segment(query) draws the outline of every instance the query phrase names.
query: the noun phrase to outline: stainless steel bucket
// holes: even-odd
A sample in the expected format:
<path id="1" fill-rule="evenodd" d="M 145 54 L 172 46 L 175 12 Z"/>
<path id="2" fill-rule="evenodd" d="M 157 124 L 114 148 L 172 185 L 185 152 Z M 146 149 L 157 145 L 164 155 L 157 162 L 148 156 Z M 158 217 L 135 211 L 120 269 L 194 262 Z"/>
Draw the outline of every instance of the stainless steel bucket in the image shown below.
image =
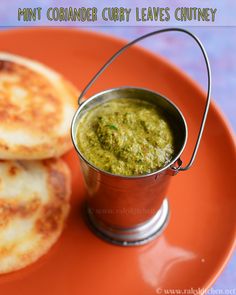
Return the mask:
<path id="1" fill-rule="evenodd" d="M 87 188 L 88 193 L 86 210 L 89 224 L 94 232 L 104 239 L 113 243 L 121 245 L 137 245 L 146 243 L 160 234 L 166 225 L 169 217 L 169 206 L 166 197 L 166 193 L 171 177 L 180 171 L 184 171 L 189 169 L 193 163 L 199 146 L 207 115 L 210 102 L 211 82 L 210 65 L 205 51 L 200 41 L 191 33 L 183 29 L 174 28 L 172 29 L 164 29 L 147 34 L 127 44 L 111 57 L 84 89 L 79 98 L 79 107 L 73 119 L 71 131 L 73 144 L 79 155 L 84 178 Z M 180 157 L 185 147 L 187 139 L 187 126 L 184 118 L 181 112 L 170 100 L 159 94 L 143 88 L 125 87 L 107 90 L 99 93 L 93 96 L 81 103 L 81 100 L 87 90 L 97 78 L 116 57 L 133 44 L 147 37 L 169 31 L 178 31 L 183 32 L 193 37 L 199 46 L 203 54 L 206 64 L 208 76 L 208 88 L 206 105 L 197 140 L 193 154 L 187 166 L 183 167 Z M 86 159 L 80 151 L 76 141 L 77 128 L 79 120 L 90 109 L 97 105 L 109 100 L 120 98 L 139 98 L 150 102 L 156 105 L 163 110 L 173 130 L 174 134 L 178 134 L 175 138 L 175 154 L 172 161 L 167 165 L 161 169 L 149 174 L 129 177 L 111 174 L 96 167 Z"/>

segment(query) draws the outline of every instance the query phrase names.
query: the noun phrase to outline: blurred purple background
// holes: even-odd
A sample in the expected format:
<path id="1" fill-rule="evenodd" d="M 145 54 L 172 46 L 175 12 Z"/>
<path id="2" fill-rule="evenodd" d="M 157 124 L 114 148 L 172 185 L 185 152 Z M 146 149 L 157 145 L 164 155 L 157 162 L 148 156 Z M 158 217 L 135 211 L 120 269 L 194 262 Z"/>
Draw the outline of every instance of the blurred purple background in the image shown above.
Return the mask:
<path id="1" fill-rule="evenodd" d="M 209 57 L 212 68 L 213 83 L 212 96 L 215 101 L 230 123 L 232 128 L 236 131 L 236 34 L 236 27 L 231 26 L 217 27 L 198 27 L 188 27 L 189 30 L 197 35 L 204 44 Z M 161 54 L 166 57 L 186 72 L 206 90 L 206 75 L 203 60 L 199 50 L 190 38 L 181 35 L 177 33 L 170 33 L 156 38 L 154 37 L 143 42 L 142 45 L 155 53 Z M 131 40 L 150 31 L 157 29 L 157 27 L 134 27 L 116 26 L 110 27 L 93 27 L 83 28 L 83 30 L 88 30 L 97 31 L 117 37 L 120 37 L 124 39 Z M 213 287 L 216 289 L 228 290 L 226 289 L 234 289 L 234 293 L 230 294 L 236 294 L 236 255 L 234 255 L 225 269 Z M 9 0 L 1 0 L 0 7 L 0 26 L 5 24 L 9 21 L 8 16 L 9 6 L 16 10 L 20 4 L 22 8 L 27 1 L 16 1 L 9 4 Z M 59 2 L 65 6 L 73 5 L 82 6 L 82 4 L 72 0 L 64 1 L 41 1 L 35 0 L 34 5 L 35 7 L 47 5 L 55 6 Z M 222 7 L 231 3 L 231 7 L 229 7 L 227 18 L 235 21 L 236 1 L 222 1 L 216 3 Z M 87 6 L 95 5 L 103 7 L 105 4 L 98 1 L 91 1 Z M 138 6 L 138 2 L 130 0 L 126 2 L 126 7 L 132 4 Z M 163 3 L 152 3 L 152 6 L 162 5 L 167 7 L 167 2 Z M 189 1 L 176 1 L 181 5 L 185 4 Z M 214 1 L 204 1 L 209 3 L 208 7 L 212 6 Z M 11 25 L 17 25 L 17 20 L 13 24 L 11 19 Z M 118 6 L 123 6 L 120 2 Z M 111 2 L 108 6 L 112 6 Z"/>

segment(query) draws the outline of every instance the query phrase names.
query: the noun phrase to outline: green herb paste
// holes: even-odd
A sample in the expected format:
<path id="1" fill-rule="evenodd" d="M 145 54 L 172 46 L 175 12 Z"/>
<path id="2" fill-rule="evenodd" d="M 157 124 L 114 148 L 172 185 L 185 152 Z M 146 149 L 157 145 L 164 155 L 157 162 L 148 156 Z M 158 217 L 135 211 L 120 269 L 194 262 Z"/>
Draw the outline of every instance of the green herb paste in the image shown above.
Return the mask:
<path id="1" fill-rule="evenodd" d="M 81 152 L 86 159 L 100 169 L 116 174 L 129 176 L 146 174 L 159 169 L 171 161 L 174 152 L 172 132 L 168 123 L 156 106 L 148 102 L 137 99 L 122 98 L 112 100 L 104 103 L 87 111 L 79 121 L 77 132 L 77 143 Z"/>

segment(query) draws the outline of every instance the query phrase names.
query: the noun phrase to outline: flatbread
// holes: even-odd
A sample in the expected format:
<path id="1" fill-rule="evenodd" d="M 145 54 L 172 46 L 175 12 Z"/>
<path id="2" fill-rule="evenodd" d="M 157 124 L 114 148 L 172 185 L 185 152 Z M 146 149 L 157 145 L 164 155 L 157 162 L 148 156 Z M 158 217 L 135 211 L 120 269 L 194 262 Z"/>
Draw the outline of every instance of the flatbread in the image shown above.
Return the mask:
<path id="1" fill-rule="evenodd" d="M 60 156 L 71 148 L 70 127 L 71 121 L 77 106 L 77 99 L 79 92 L 70 82 L 54 71 L 44 65 L 32 60 L 14 55 L 0 52 L 0 159 L 43 159 Z"/>
<path id="2" fill-rule="evenodd" d="M 51 160 L 33 161 L 1 161 L 0 164 L 0 273 L 8 273 L 22 268 L 32 263 L 47 252 L 58 239 L 64 227 L 69 210 L 70 184 L 70 174 L 66 164 L 60 159 L 49 159 Z"/>

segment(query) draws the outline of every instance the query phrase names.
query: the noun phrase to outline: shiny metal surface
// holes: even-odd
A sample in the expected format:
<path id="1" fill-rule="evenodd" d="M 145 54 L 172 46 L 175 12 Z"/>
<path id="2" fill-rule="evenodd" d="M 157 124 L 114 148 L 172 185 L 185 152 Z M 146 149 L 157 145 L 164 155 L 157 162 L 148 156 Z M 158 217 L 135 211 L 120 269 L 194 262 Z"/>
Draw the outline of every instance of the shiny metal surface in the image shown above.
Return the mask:
<path id="1" fill-rule="evenodd" d="M 140 227 L 140 224 L 149 224 L 156 219 L 160 211 L 166 195 L 166 191 L 170 180 L 170 176 L 176 175 L 180 171 L 188 170 L 192 166 L 198 150 L 205 124 L 210 103 L 211 87 L 211 71 L 207 55 L 201 41 L 194 35 L 185 29 L 177 28 L 168 28 L 149 33 L 140 37 L 125 45 L 110 58 L 90 81 L 81 93 L 79 100 L 79 107 L 73 119 L 72 126 L 72 141 L 80 157 L 82 169 L 88 192 L 88 209 L 90 221 L 98 233 L 107 239 L 119 241 L 120 244 L 129 242 L 128 237 L 132 237 L 130 242 L 138 244 L 140 240 L 150 240 L 154 232 L 146 227 Z M 207 70 L 208 84 L 207 98 L 199 132 L 195 146 L 192 155 L 188 164 L 183 167 L 180 157 L 186 144 L 187 136 L 187 126 L 184 117 L 178 108 L 164 96 L 143 88 L 125 87 L 107 90 L 97 94 L 82 103 L 81 101 L 84 95 L 96 80 L 111 63 L 121 54 L 132 45 L 150 36 L 171 31 L 183 32 L 193 38 L 200 48 L 203 55 Z M 167 165 L 161 169 L 152 173 L 145 175 L 124 177 L 120 175 L 115 175 L 99 169 L 87 160 L 80 151 L 76 143 L 76 138 L 77 126 L 80 119 L 87 110 L 110 99 L 121 98 L 139 98 L 150 102 L 162 109 L 172 129 L 175 136 L 175 154 L 172 161 Z M 132 227 L 139 228 L 139 233 L 130 233 Z M 130 234 L 127 237 L 127 230 Z"/>
<path id="2" fill-rule="evenodd" d="M 167 225 L 169 218 L 169 207 L 167 199 L 164 199 L 161 207 L 154 216 L 144 223 L 133 227 L 127 228 L 120 228 L 107 226 L 99 221 L 95 216 L 90 208 L 91 207 L 87 207 L 87 213 L 88 221 L 89 225 L 95 234 L 109 242 L 119 245 L 126 246 L 133 246 L 142 245 L 147 243 L 152 240 L 156 237 L 160 235 Z"/>
<path id="3" fill-rule="evenodd" d="M 122 241 L 126 232 L 137 225 L 141 231 L 137 237 L 137 245 L 141 237 L 148 242 L 154 234 L 152 229 L 151 233 L 147 227 L 139 227 L 141 224 L 149 223 L 150 220 L 155 220 L 166 196 L 166 192 L 172 175 L 174 175 L 179 171 L 173 171 L 172 167 L 179 166 L 180 162 L 179 158 L 185 146 L 187 138 L 187 126 L 184 117 L 177 107 L 165 97 L 161 95 L 143 88 L 122 87 L 120 88 L 107 90 L 96 95 L 88 99 L 80 106 L 75 115 L 72 124 L 72 139 L 75 147 L 79 155 L 84 178 L 88 193 L 87 202 L 89 209 L 93 216 L 93 225 L 97 224 L 100 232 L 105 231 L 107 236 L 110 229 L 110 234 L 114 233 L 115 228 L 120 229 L 116 235 L 116 240 Z M 126 176 L 116 175 L 99 169 L 87 160 L 80 151 L 76 141 L 76 137 L 78 122 L 85 112 L 97 105 L 109 100 L 114 99 L 118 97 L 135 99 L 139 98 L 150 102 L 154 104 L 165 111 L 165 115 L 170 124 L 174 134 L 178 134 L 175 138 L 175 154 L 173 160 L 167 165 L 161 169 L 150 174 L 135 176 Z M 162 228 L 165 220 L 161 226 L 159 220 L 155 226 L 156 233 L 160 232 L 157 228 Z M 132 244 L 135 244 L 135 236 L 133 236 Z M 168 215 L 165 209 L 164 216 Z"/>

